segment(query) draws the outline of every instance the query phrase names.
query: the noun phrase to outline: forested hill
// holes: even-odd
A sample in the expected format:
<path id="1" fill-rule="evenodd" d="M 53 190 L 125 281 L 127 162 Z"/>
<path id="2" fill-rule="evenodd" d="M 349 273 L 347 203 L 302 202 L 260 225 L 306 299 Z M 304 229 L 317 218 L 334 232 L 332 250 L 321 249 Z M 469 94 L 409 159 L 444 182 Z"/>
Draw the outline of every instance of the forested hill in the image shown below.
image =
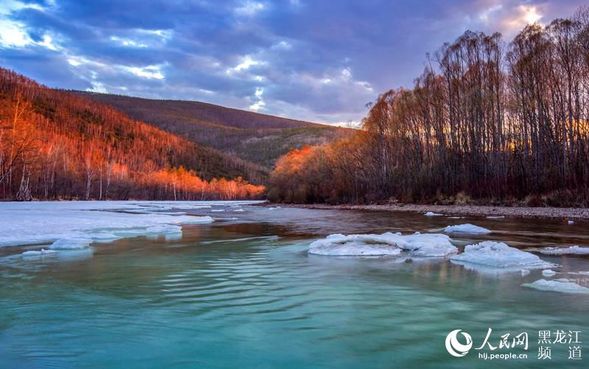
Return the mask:
<path id="1" fill-rule="evenodd" d="M 113 108 L 76 94 L 50 89 L 14 72 L 0 68 L 0 199 L 156 199 L 228 199 L 261 197 L 264 187 L 248 184 L 241 176 L 256 181 L 263 177 L 264 172 L 252 164 L 190 141 L 129 117 Z"/>
<path id="2" fill-rule="evenodd" d="M 308 145 L 316 145 L 323 144 L 341 136 L 349 135 L 352 130 L 325 125 L 289 119 L 219 106 L 202 102 L 169 100 L 156 100 L 125 96 L 84 92 L 75 92 L 97 101 L 108 104 L 136 119 L 152 124 L 169 132 L 179 135 L 199 144 L 208 146 L 262 166 L 270 171 L 280 156 L 293 149 Z"/>

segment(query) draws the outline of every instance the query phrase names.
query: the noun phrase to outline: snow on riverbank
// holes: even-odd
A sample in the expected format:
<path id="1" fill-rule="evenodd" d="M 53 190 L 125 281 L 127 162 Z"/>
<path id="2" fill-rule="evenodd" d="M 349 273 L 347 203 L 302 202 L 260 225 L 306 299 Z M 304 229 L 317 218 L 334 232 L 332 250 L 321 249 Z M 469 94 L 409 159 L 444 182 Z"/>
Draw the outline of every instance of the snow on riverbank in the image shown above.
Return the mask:
<path id="1" fill-rule="evenodd" d="M 133 201 L 87 201 L 89 202 L 74 201 L 70 202 L 12 202 L 0 203 L 0 247 L 10 246 L 51 244 L 50 249 L 55 250 L 86 248 L 91 242 L 109 242 L 122 238 L 140 236 L 156 237 L 163 236 L 170 240 L 181 237 L 181 224 L 205 224 L 213 222 L 212 217 L 186 215 L 186 211 L 212 206 L 239 205 L 253 204 L 258 202 L 236 202 L 214 201 L 209 202 Z"/>
<path id="2" fill-rule="evenodd" d="M 336 234 L 328 236 L 327 238 L 315 241 L 309 246 L 309 253 L 312 254 L 334 256 L 385 256 L 398 255 L 402 252 L 408 252 L 408 255 L 422 257 L 444 257 L 456 253 L 458 250 L 450 241 L 448 236 L 441 234 L 421 234 L 417 233 L 410 235 L 402 235 L 399 233 L 392 233 L 388 232 L 383 234 L 366 234 L 348 235 Z"/>
<path id="3" fill-rule="evenodd" d="M 502 242 L 486 241 L 472 245 L 467 245 L 463 253 L 450 257 L 451 262 L 462 265 L 479 266 L 486 268 L 509 270 L 534 269 L 545 269 L 555 266 L 552 264 L 544 261 L 534 254 L 513 248 Z"/>
<path id="4" fill-rule="evenodd" d="M 589 288 L 580 285 L 567 279 L 559 279 L 551 280 L 541 279 L 530 283 L 526 283 L 522 284 L 522 286 L 543 291 L 547 291 L 563 293 L 576 294 L 589 294 Z"/>

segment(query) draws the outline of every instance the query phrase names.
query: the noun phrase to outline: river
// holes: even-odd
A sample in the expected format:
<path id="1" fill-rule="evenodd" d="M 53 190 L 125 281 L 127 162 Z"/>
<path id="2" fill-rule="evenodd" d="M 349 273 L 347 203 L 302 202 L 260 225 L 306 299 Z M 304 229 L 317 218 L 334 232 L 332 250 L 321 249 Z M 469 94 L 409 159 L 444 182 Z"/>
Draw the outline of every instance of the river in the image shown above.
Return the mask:
<path id="1" fill-rule="evenodd" d="M 521 286 L 544 277 L 541 269 L 523 273 L 482 272 L 441 259 L 333 257 L 307 254 L 309 243 L 333 233 L 438 232 L 449 224 L 471 223 L 488 228 L 493 233 L 479 236 L 451 236 L 457 248 L 484 240 L 503 241 L 516 248 L 580 245 L 589 245 L 589 229 L 586 222 L 570 224 L 562 220 L 545 220 L 427 217 L 423 214 L 287 208 L 228 203 L 170 205 L 159 212 L 213 217 L 213 223 L 183 225 L 181 236 L 167 238 L 154 236 L 122 238 L 67 253 L 30 258 L 20 255 L 44 247 L 37 244 L 0 247 L 0 368 L 169 368 L 350 368 L 463 368 L 586 367 L 582 341 L 589 342 L 589 295 L 541 291 Z M 577 273 L 589 270 L 589 257 L 570 256 L 541 256 L 543 260 L 559 264 L 555 278 L 565 276 L 587 287 L 589 275 Z M 445 346 L 447 335 L 457 328 L 470 335 L 474 345 L 464 357 L 451 356 Z M 518 356 L 485 361 L 484 355 L 514 354 Z M 501 335 L 506 335 L 507 346 L 500 347 Z M 523 332 L 529 347 L 523 349 Z"/>

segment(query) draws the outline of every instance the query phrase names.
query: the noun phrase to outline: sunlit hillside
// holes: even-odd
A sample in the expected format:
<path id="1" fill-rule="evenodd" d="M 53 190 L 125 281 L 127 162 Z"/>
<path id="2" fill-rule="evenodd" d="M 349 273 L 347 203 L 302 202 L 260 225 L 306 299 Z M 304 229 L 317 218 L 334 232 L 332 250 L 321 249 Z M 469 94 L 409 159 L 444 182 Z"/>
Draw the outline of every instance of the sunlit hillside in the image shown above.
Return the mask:
<path id="1" fill-rule="evenodd" d="M 27 78 L 5 69 L 0 69 L 0 199 L 134 199 L 214 199 L 257 198 L 263 193 L 263 186 L 250 185 L 241 175 L 256 180 L 263 176 L 257 167 L 238 159 L 192 142 L 131 118 L 108 106 L 71 93 L 49 89 Z"/>

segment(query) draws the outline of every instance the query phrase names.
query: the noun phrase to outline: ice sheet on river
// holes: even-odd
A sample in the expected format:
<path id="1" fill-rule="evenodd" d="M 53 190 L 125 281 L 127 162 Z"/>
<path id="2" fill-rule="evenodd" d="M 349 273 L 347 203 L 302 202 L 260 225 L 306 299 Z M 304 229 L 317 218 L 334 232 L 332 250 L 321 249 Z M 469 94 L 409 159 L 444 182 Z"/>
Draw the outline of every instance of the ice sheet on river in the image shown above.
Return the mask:
<path id="1" fill-rule="evenodd" d="M 328 236 L 327 238 L 315 241 L 309 246 L 309 254 L 336 256 L 373 256 L 398 255 L 402 252 L 407 252 L 410 256 L 425 257 L 444 257 L 453 254 L 457 252 L 457 248 L 450 242 L 450 238 L 446 235 L 440 234 L 421 234 L 417 233 L 410 235 L 403 235 L 399 233 L 393 233 L 390 232 L 382 234 L 362 234 L 348 235 L 336 234 Z"/>
<path id="2" fill-rule="evenodd" d="M 486 234 L 491 233 L 491 230 L 478 226 L 471 224 L 467 223 L 465 224 L 453 225 L 445 227 L 444 230 L 445 233 L 454 234 L 452 233 L 459 234 Z"/>
<path id="3" fill-rule="evenodd" d="M 539 290 L 544 291 L 558 292 L 562 293 L 577 294 L 589 294 L 589 288 L 580 285 L 574 282 L 567 279 L 559 279 L 551 280 L 541 279 L 530 283 L 526 283 L 522 284 L 522 286 Z"/>
<path id="4" fill-rule="evenodd" d="M 210 223 L 214 220 L 208 216 L 193 216 L 182 213 L 175 214 L 169 210 L 188 210 L 201 208 L 205 206 L 226 204 L 222 202 L 140 202 L 107 201 L 101 202 L 90 201 L 86 202 L 39 202 L 17 203 L 10 202 L 0 204 L 0 247 L 5 246 L 44 244 L 51 244 L 50 249 L 78 249 L 86 247 L 91 242 L 108 242 L 125 237 L 162 235 L 170 239 L 178 238 L 181 233 L 180 224 L 195 224 Z"/>
<path id="5" fill-rule="evenodd" d="M 544 261 L 534 254 L 511 247 L 504 243 L 491 241 L 486 241 L 472 245 L 466 245 L 463 253 L 450 257 L 451 262 L 458 264 L 464 265 L 476 270 L 477 266 L 485 270 L 496 269 L 519 271 L 523 269 L 547 269 L 555 265 Z"/>

